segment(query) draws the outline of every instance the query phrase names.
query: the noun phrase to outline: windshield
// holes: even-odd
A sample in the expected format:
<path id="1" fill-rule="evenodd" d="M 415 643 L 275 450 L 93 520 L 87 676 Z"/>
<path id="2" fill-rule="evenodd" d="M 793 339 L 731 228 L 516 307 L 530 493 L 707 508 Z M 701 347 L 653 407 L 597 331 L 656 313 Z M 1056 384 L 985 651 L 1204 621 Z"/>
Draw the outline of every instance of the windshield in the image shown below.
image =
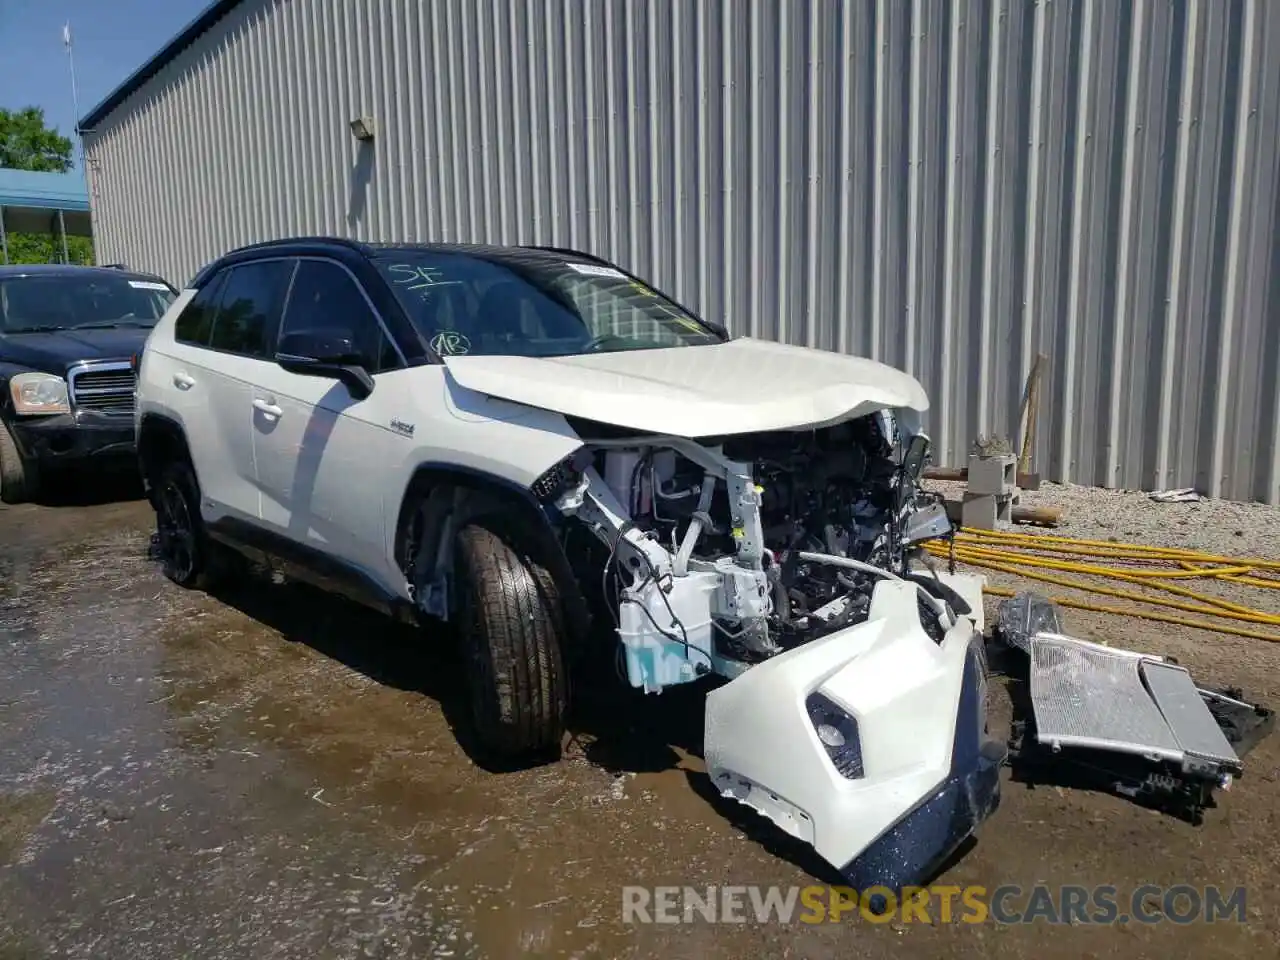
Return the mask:
<path id="1" fill-rule="evenodd" d="M 44 276 L 30 275 L 0 279 L 0 332 L 15 333 L 123 326 L 153 327 L 174 298 L 174 292 L 162 282 L 91 272 L 80 275 L 69 272 Z"/>
<path id="2" fill-rule="evenodd" d="M 497 355 L 543 357 L 702 345 L 720 342 L 721 337 L 661 294 L 611 268 L 588 263 L 560 261 L 541 253 L 533 255 L 512 254 L 501 263 L 470 254 L 426 251 L 395 251 L 375 261 L 417 328 L 438 355 Z"/>

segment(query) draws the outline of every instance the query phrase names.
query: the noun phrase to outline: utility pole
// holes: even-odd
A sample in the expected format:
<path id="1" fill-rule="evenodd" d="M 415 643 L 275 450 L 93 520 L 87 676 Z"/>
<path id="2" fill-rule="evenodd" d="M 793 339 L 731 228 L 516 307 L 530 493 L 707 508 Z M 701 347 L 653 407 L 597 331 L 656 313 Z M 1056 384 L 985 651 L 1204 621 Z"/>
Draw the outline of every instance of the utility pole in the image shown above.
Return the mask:
<path id="1" fill-rule="evenodd" d="M 73 105 L 73 121 L 82 179 L 84 181 L 86 197 L 89 197 L 89 186 L 83 141 L 79 125 L 78 93 L 74 63 L 71 29 L 67 20 L 62 31 L 63 44 L 67 52 Z M 65 226 L 63 227 L 63 237 L 64 262 L 70 260 L 67 252 Z M 96 245 L 91 234 L 90 238 L 91 248 L 95 250 L 96 261 Z"/>
<path id="2" fill-rule="evenodd" d="M 64 25 L 62 32 L 63 43 L 67 53 L 68 58 L 73 108 L 73 120 L 82 171 L 84 160 L 83 142 L 80 134 L 79 121 L 78 94 L 73 55 L 71 29 L 68 21 Z"/>

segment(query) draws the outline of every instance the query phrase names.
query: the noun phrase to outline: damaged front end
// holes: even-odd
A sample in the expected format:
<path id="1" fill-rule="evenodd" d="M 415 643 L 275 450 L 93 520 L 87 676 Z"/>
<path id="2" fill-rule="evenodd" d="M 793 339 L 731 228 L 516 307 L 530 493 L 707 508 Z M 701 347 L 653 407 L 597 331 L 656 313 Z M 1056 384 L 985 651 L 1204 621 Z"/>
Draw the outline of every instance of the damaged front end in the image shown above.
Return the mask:
<path id="1" fill-rule="evenodd" d="M 708 772 L 722 793 L 749 805 L 813 847 L 860 889 L 879 884 L 894 889 L 920 880 L 997 807 L 1003 747 L 986 736 L 986 688 L 980 579 L 917 569 L 920 543 L 952 533 L 942 502 L 919 486 L 930 442 L 915 426 L 914 411 L 882 411 L 826 426 L 696 440 L 672 436 L 645 436 L 592 423 L 572 422 L 585 446 L 534 486 L 550 510 L 589 530 L 600 547 L 579 575 L 598 583 L 620 640 L 619 662 L 629 683 L 650 693 L 711 674 L 730 680 L 707 696 L 705 745 Z"/>
<path id="2" fill-rule="evenodd" d="M 868 620 L 771 660 L 707 696 L 706 759 L 709 774 L 720 791 L 753 807 L 792 835 L 812 845 L 858 891 L 882 887 L 894 892 L 925 879 L 998 807 L 1003 745 L 987 736 L 985 663 L 981 635 L 967 617 L 958 618 L 939 643 L 922 629 L 914 584 L 884 580 L 875 586 Z"/>

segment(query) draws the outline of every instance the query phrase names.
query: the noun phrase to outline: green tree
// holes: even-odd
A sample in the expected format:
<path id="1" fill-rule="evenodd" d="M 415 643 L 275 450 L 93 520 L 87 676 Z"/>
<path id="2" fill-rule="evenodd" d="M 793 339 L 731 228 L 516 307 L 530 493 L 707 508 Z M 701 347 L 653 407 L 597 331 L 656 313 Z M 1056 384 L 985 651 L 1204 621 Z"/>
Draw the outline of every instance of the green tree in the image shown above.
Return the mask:
<path id="1" fill-rule="evenodd" d="M 0 167 L 43 172 L 66 172 L 72 169 L 73 142 L 46 124 L 43 108 L 31 106 L 14 112 L 0 107 Z"/>
<path id="2" fill-rule="evenodd" d="M 60 236 L 52 233 L 43 234 L 33 233 L 9 233 L 6 238 L 8 247 L 9 263 L 14 264 L 62 263 L 62 245 Z M 93 264 L 92 242 L 88 238 L 76 236 L 67 236 L 67 252 L 70 263 Z"/>
<path id="3" fill-rule="evenodd" d="M 0 167 L 43 172 L 67 172 L 73 168 L 73 142 L 47 125 L 43 109 L 33 106 L 14 111 L 0 108 Z M 12 233 L 6 237 L 10 263 L 43 263 L 60 261 L 62 257 L 61 238 L 48 234 Z M 78 263 L 93 263 L 92 241 L 82 237 L 67 237 L 67 248 L 70 261 Z"/>

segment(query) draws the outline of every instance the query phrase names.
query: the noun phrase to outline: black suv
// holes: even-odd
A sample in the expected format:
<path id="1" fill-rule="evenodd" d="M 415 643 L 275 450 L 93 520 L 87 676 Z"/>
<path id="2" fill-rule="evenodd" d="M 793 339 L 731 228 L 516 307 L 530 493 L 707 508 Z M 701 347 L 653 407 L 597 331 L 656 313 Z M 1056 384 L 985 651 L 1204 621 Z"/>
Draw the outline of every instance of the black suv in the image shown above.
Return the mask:
<path id="1" fill-rule="evenodd" d="M 157 276 L 114 268 L 56 265 L 0 266 L 0 500 L 12 504 L 34 497 L 41 472 L 120 456 L 120 463 L 132 463 L 136 444 L 133 418 L 135 382 L 134 357 L 142 351 L 147 336 L 177 294 L 173 287 Z"/>

